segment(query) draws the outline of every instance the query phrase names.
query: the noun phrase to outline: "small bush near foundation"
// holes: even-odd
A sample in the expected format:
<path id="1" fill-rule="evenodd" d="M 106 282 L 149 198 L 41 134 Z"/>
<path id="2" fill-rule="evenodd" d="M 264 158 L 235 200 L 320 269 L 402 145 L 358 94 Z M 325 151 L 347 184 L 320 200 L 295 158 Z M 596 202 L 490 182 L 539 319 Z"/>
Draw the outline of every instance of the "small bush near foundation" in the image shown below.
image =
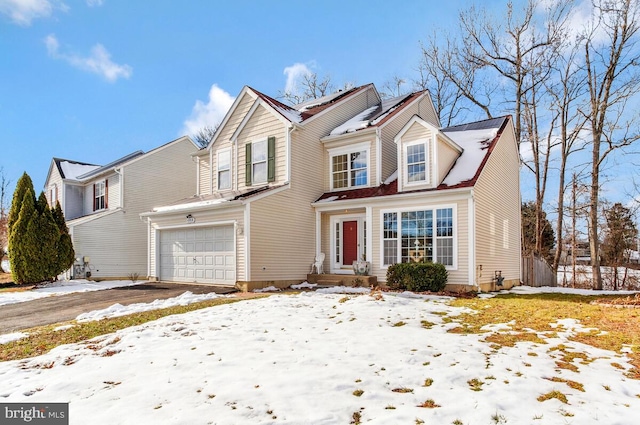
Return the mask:
<path id="1" fill-rule="evenodd" d="M 437 263 L 424 262 L 426 263 L 399 263 L 389 266 L 387 273 L 387 284 L 390 288 L 400 290 L 405 290 L 417 292 L 439 292 L 444 289 L 447 281 L 448 275 L 447 271 L 444 265 Z"/>

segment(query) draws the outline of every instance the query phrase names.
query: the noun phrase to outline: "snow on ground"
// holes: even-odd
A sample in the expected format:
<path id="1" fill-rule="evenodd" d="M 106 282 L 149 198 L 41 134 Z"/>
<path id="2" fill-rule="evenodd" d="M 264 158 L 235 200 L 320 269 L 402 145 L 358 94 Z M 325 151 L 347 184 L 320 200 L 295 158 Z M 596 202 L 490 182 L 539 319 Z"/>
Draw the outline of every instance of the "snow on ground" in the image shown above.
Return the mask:
<path id="1" fill-rule="evenodd" d="M 526 342 L 493 350 L 483 336 L 447 333 L 453 325 L 445 319 L 465 311 L 448 305 L 448 297 L 429 297 L 412 294 L 334 294 L 311 291 L 293 295 L 278 295 L 219 306 L 164 318 L 81 343 L 57 347 L 48 354 L 31 359 L 0 363 L 0 402 L 70 402 L 70 424 L 152 424 L 161 423 L 214 424 L 352 424 L 358 415 L 363 424 L 454 424 L 634 424 L 640 407 L 640 383 L 623 376 L 629 365 L 625 356 L 567 340 L 568 336 L 585 330 L 576 321 L 562 321 L 557 336 L 540 335 L 548 344 Z M 585 353 L 590 361 L 573 361 L 579 372 L 557 368 L 555 362 L 563 355 L 557 346 L 564 343 L 566 350 Z M 568 405 L 554 399 L 540 402 L 536 398 L 556 389 L 568 397 Z M 548 379 L 555 377 L 583 383 L 585 392 Z M 480 391 L 473 391 L 469 382 L 475 379 L 481 384 Z M 434 408 L 417 407 L 429 400 L 438 405 Z M 429 329 L 422 326 L 427 321 L 436 324 Z M 510 324 L 494 324 L 496 329 L 503 329 Z"/>
<path id="2" fill-rule="evenodd" d="M 84 292 L 111 289 L 118 287 L 129 286 L 147 283 L 144 281 L 138 281 L 134 282 L 130 280 L 104 281 L 98 282 L 86 280 L 69 280 L 67 281 L 58 281 L 46 284 L 41 286 L 36 289 L 30 290 L 10 292 L 6 291 L 0 292 L 0 306 L 3 305 L 23 302 L 50 296 L 62 295 L 77 292 Z"/>

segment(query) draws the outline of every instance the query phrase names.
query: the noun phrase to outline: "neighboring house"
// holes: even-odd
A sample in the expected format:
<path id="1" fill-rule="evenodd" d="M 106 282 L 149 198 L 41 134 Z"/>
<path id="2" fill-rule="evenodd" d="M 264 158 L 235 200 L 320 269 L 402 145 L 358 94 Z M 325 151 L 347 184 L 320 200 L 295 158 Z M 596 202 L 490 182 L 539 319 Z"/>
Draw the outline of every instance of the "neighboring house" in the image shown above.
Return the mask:
<path id="1" fill-rule="evenodd" d="M 190 193 L 196 194 L 196 184 L 193 178 L 196 168 L 192 155 L 199 148 L 187 137 L 182 137 L 146 153 L 138 151 L 103 166 L 57 158 L 53 158 L 46 180 L 45 191 L 50 205 L 60 202 L 72 239 L 79 267 L 74 267 L 75 277 L 84 277 L 84 272 L 90 272 L 92 278 L 101 279 L 125 278 L 136 274 L 144 278 L 147 274 L 148 232 L 146 223 L 141 220 L 139 214 L 160 203 L 165 203 Z"/>
<path id="2" fill-rule="evenodd" d="M 149 277 L 163 280 L 234 285 L 246 289 L 275 285 L 282 287 L 305 280 L 315 256 L 325 253 L 324 272 L 338 276 L 354 275 L 352 262 L 365 257 L 371 264 L 372 274 L 384 283 L 388 266 L 398 262 L 425 259 L 443 263 L 449 271 L 449 288 L 494 289 L 499 280 L 506 288 L 520 282 L 520 223 L 519 158 L 510 116 L 441 129 L 427 91 L 382 100 L 374 85 L 369 84 L 289 107 L 249 87 L 243 88 L 206 149 L 198 153 L 198 196 L 162 206 L 141 215 L 149 221 Z"/>

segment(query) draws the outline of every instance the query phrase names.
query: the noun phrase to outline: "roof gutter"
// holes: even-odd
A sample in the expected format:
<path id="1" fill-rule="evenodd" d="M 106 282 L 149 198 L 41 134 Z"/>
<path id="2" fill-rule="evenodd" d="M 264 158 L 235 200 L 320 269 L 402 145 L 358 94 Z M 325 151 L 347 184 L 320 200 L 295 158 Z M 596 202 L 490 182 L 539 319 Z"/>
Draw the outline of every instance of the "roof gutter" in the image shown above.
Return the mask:
<path id="1" fill-rule="evenodd" d="M 425 198 L 438 198 L 439 200 L 457 199 L 464 199 L 473 195 L 473 187 L 466 187 L 462 188 L 446 189 L 446 193 L 443 193 L 443 190 L 423 191 L 378 196 L 374 196 L 363 198 L 357 198 L 341 200 L 325 201 L 315 201 L 310 205 L 320 211 L 324 211 L 344 208 L 353 204 L 360 206 L 367 204 L 379 203 L 388 199 L 401 200 L 409 199 L 418 197 Z M 466 194 L 468 196 L 462 196 Z"/>

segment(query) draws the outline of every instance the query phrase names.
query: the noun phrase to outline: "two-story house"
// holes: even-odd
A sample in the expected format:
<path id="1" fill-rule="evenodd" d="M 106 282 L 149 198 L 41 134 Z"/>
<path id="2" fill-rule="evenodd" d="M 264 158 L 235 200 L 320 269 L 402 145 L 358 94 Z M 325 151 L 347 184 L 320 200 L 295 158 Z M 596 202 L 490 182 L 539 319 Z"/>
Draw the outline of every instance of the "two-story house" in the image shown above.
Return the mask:
<path id="1" fill-rule="evenodd" d="M 55 206 L 56 202 L 60 202 L 72 239 L 77 261 L 82 267 L 74 267 L 76 278 L 85 276 L 87 271 L 94 279 L 116 279 L 137 275 L 143 278 L 147 276 L 147 224 L 140 219 L 139 214 L 162 202 L 169 202 L 190 193 L 196 194 L 196 185 L 193 176 L 197 167 L 191 155 L 199 148 L 187 137 L 182 137 L 148 152 L 137 151 L 103 166 L 57 158 L 52 159 L 44 188 L 50 205 Z"/>
<path id="2" fill-rule="evenodd" d="M 428 260 L 444 263 L 449 272 L 449 286 L 488 290 L 500 283 L 507 287 L 520 282 L 520 224 L 519 159 L 510 116 L 442 129 L 427 91 L 383 100 L 372 83 L 290 107 L 247 86 L 242 89 L 208 146 L 197 154 L 197 196 L 161 206 L 141 215 L 149 222 L 149 277 L 163 280 L 234 285 L 247 289 L 274 285 L 284 287 L 304 280 L 314 258 L 325 253 L 324 272 L 336 276 L 353 274 L 353 261 L 364 258 L 371 263 L 371 273 L 384 283 L 388 266 L 398 262 Z"/>

